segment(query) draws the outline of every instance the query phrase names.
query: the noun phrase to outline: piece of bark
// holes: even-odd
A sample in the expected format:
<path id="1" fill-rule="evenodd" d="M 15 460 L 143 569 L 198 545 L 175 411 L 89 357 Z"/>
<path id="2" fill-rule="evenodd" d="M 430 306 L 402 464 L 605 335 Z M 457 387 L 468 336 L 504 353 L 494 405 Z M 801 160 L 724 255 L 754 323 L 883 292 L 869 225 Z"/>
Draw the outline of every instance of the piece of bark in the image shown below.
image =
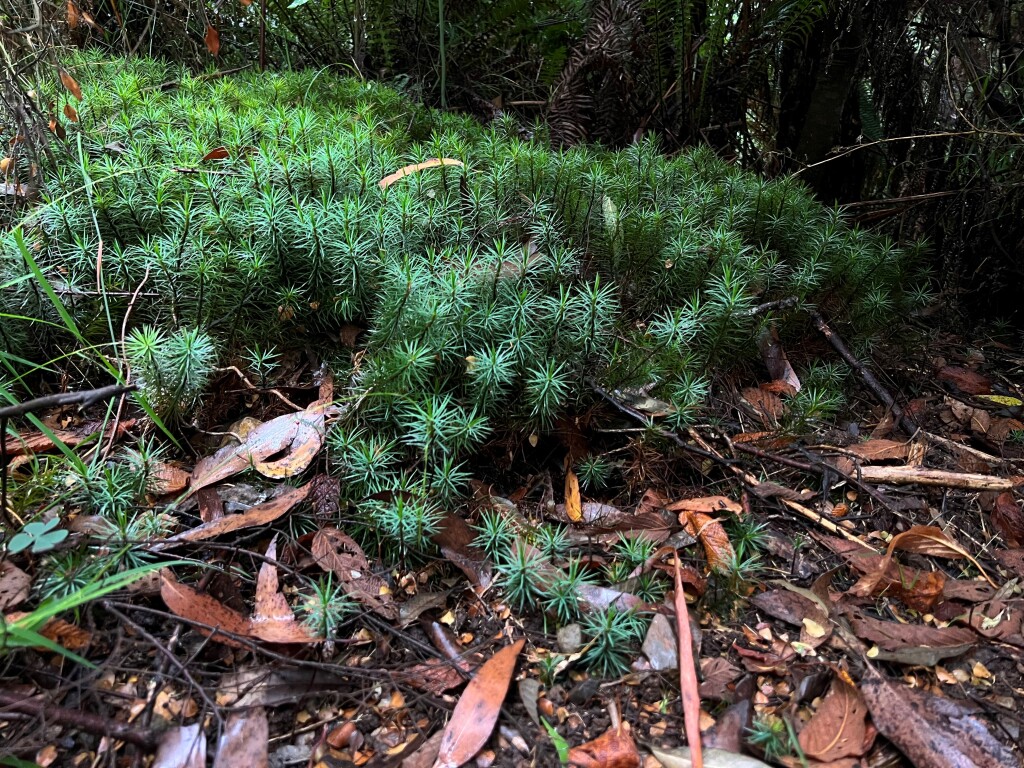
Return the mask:
<path id="1" fill-rule="evenodd" d="M 917 484 L 931 486 L 948 487 L 984 491 L 988 490 L 1007 491 L 1014 487 L 1011 479 L 979 474 L 951 472 L 943 470 L 913 467 L 864 466 L 860 470 L 860 478 L 866 482 L 899 485 Z"/>

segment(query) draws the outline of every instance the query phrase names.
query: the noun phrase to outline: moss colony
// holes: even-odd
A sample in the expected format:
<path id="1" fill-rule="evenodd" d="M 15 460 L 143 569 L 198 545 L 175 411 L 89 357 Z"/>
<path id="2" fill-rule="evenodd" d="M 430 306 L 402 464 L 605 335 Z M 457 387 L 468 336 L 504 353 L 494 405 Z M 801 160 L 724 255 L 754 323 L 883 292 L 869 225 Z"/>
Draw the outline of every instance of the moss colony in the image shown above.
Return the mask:
<path id="1" fill-rule="evenodd" d="M 753 354 L 760 326 L 770 320 L 790 331 L 805 322 L 799 305 L 816 304 L 851 338 L 863 343 L 926 298 L 916 278 L 915 251 L 846 225 L 836 211 L 823 208 L 794 180 L 765 181 L 699 150 L 667 159 L 650 140 L 616 153 L 589 146 L 551 151 L 539 130 L 531 140 L 511 118 L 483 127 L 470 118 L 419 109 L 389 88 L 321 73 L 254 74 L 217 78 L 193 77 L 155 62 L 81 58 L 69 66 L 85 92 L 67 140 L 71 156 L 50 168 L 49 189 L 22 229 L 28 247 L 91 343 L 112 345 L 135 290 L 127 351 L 149 386 L 175 381 L 163 405 L 172 409 L 200 391 L 204 366 L 232 354 L 269 365 L 269 345 L 328 348 L 349 364 L 336 338 L 347 322 L 366 328 L 353 398 L 370 393 L 335 446 L 363 467 L 350 470 L 379 486 L 394 468 L 399 445 L 432 466 L 449 467 L 501 423 L 541 430 L 588 393 L 585 375 L 614 387 L 654 385 L 651 393 L 675 405 L 677 420 L 689 419 L 708 392 L 707 370 Z M 61 322 L 31 279 L 13 233 L 4 242 L 5 312 Z M 9 353 L 23 358 L 56 357 L 61 340 L 52 325 L 7 322 L 2 335 Z M 463 164 L 424 169 L 381 189 L 379 182 L 397 169 L 433 158 L 450 158 Z M 761 303 L 791 297 L 799 302 L 783 316 L 749 311 Z M 96 290 L 98 245 L 102 239 L 102 293 Z M 59 109 L 67 93 L 53 93 Z"/>

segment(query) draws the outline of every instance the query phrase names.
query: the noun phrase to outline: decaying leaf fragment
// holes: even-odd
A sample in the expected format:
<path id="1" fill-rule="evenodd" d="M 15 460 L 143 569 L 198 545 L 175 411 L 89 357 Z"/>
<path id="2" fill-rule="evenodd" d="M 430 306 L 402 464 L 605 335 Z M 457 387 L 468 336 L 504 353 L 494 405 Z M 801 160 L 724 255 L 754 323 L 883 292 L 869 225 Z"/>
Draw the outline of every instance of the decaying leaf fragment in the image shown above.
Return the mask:
<path id="1" fill-rule="evenodd" d="M 334 573 L 338 578 L 346 593 L 384 618 L 391 620 L 398 618 L 399 612 L 392 595 L 383 579 L 373 574 L 368 561 L 360 546 L 349 536 L 336 528 L 326 527 L 317 532 L 312 542 L 312 552 L 317 563 L 323 570 Z"/>

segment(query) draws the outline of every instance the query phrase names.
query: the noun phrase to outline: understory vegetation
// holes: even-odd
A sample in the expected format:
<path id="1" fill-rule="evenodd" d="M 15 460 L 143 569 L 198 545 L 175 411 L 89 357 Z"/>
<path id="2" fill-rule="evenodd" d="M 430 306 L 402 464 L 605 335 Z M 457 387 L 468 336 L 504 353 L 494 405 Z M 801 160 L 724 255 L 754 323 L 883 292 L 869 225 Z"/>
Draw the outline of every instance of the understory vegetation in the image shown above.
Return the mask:
<path id="1" fill-rule="evenodd" d="M 713 386 L 712 373 L 754 364 L 761 335 L 772 325 L 789 341 L 809 332 L 805 309 L 817 308 L 863 351 L 930 296 L 919 244 L 904 245 L 850 226 L 791 179 L 766 181 L 698 148 L 667 158 L 649 138 L 615 153 L 595 146 L 550 150 L 541 125 L 525 129 L 509 117 L 483 127 L 469 117 L 424 110 L 383 86 L 320 72 L 201 77 L 147 60 L 121 61 L 83 55 L 68 66 L 83 90 L 68 140 L 71 152 L 50 165 L 42 201 L 15 230 L 3 235 L 2 341 L 8 398 L 21 397 L 60 358 L 71 360 L 86 383 L 109 376 L 111 359 L 125 359 L 150 411 L 172 434 L 202 421 L 196 410 L 218 363 L 235 363 L 265 388 L 283 354 L 312 349 L 334 372 L 344 413 L 328 433 L 329 464 L 362 546 L 384 562 L 406 562 L 430 551 L 444 515 L 465 494 L 471 473 L 466 462 L 487 440 L 514 432 L 534 439 L 593 400 L 595 386 L 657 398 L 665 428 L 676 429 L 697 420 Z M 510 604 L 543 610 L 556 626 L 581 621 L 592 668 L 607 675 L 628 669 L 630 644 L 643 637 L 644 623 L 616 605 L 583 614 L 579 590 L 595 582 L 629 587 L 642 601 L 657 602 L 668 588 L 657 574 L 629 579 L 654 549 L 642 536 L 621 538 L 600 577 L 571 552 L 565 530 L 549 524 L 526 527 L 498 510 L 476 521 L 477 544 L 491 558 Z M 67 503 L 91 509 L 106 521 L 107 552 L 56 554 L 38 588 L 43 597 L 64 598 L 112 571 L 142 566 L 148 559 L 131 545 L 168 531 L 168 518 L 154 512 L 141 513 L 156 445 L 145 441 L 120 457 L 76 464 L 62 482 Z M 834 411 L 840 401 L 836 371 L 805 356 L 807 386 L 792 410 L 814 418 Z M 300 611 L 316 632 L 334 633 L 350 611 L 337 583 L 317 583 Z M 601 457 L 586 457 L 576 466 L 585 489 L 607 485 L 614 468 Z M 752 544 L 733 570 L 738 579 L 755 567 L 756 525 L 740 537 Z M 31 481 L 15 490 L 23 514 L 35 508 Z"/>

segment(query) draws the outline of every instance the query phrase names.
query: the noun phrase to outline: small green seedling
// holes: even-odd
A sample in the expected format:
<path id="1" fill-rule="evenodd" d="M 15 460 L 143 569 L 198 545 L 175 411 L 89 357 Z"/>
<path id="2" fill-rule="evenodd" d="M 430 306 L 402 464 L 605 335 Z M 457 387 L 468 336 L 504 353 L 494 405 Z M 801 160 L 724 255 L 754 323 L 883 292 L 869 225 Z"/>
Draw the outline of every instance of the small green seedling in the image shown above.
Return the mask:
<path id="1" fill-rule="evenodd" d="M 561 765 L 567 765 L 569 758 L 569 747 L 568 743 L 564 737 L 556 731 L 554 727 L 550 725 L 546 719 L 541 718 L 541 722 L 548 734 L 557 752 L 559 759 Z"/>
<path id="2" fill-rule="evenodd" d="M 68 537 L 68 531 L 57 527 L 60 523 L 60 519 L 56 517 L 44 522 L 36 521 L 26 524 L 23 529 L 12 538 L 9 545 L 9 553 L 15 554 L 31 548 L 32 553 L 37 554 L 52 550 Z"/>

